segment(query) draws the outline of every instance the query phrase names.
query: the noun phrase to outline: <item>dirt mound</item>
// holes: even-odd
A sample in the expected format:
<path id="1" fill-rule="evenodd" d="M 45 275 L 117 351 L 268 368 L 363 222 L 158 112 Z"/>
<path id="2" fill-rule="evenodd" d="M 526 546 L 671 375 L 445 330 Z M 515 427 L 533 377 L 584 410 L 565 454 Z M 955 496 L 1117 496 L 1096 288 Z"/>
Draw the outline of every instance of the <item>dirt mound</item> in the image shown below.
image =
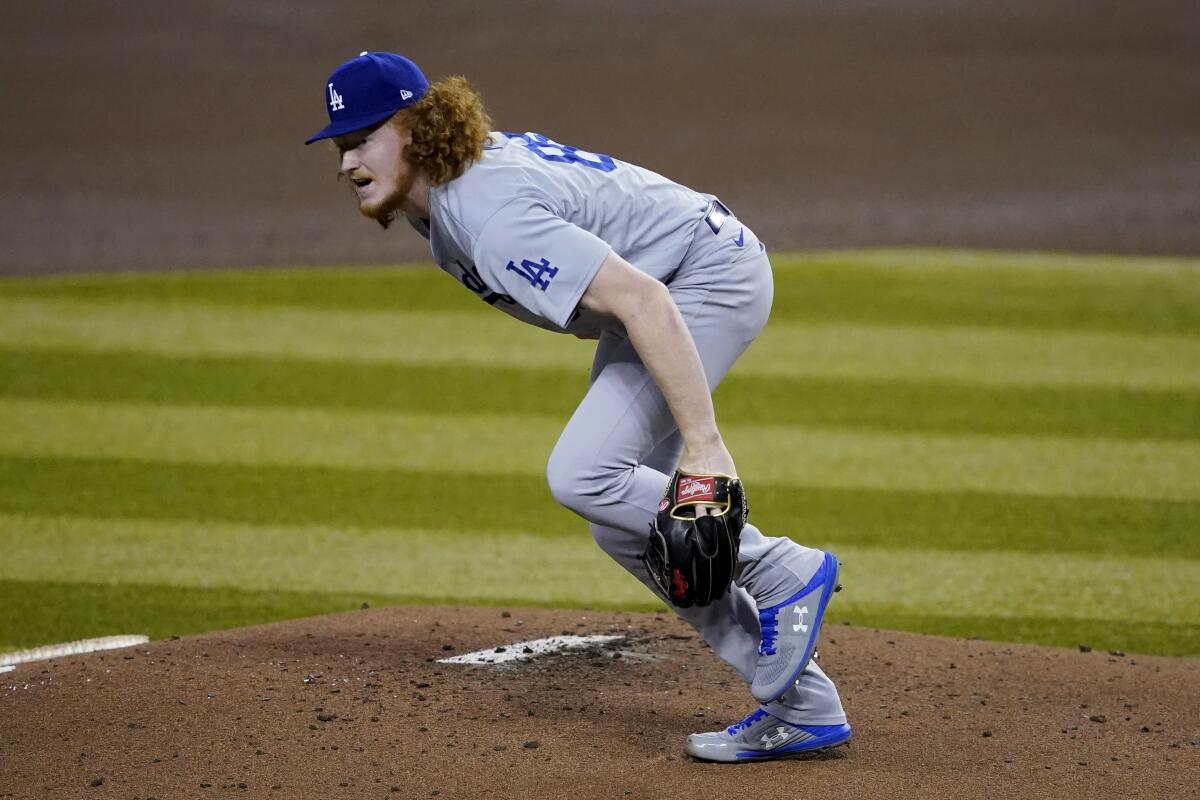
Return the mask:
<path id="1" fill-rule="evenodd" d="M 685 733 L 729 725 L 751 708 L 740 679 L 672 615 L 514 609 L 409 607 L 371 610 L 153 643 L 134 649 L 18 666 L 0 685 L 0 797 L 271 797 L 304 798 L 471 797 L 685 798 L 727 796 L 808 796 L 823 798 L 1194 797 L 1200 782 L 1200 661 L 1061 650 L 831 626 L 824 631 L 820 662 L 840 686 L 855 735 L 850 745 L 816 758 L 730 767 L 693 762 L 680 752 Z M 621 636 L 598 647 L 484 666 L 437 663 L 441 658 L 560 634 Z"/>

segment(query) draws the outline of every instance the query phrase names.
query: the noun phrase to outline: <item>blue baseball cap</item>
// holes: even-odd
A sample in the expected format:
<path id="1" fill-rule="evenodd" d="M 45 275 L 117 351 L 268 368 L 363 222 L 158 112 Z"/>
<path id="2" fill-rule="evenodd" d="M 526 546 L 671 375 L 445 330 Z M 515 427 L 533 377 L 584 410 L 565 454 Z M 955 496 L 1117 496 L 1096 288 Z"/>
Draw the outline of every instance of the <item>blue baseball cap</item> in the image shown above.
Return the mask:
<path id="1" fill-rule="evenodd" d="M 401 55 L 385 52 L 364 52 L 336 68 L 326 83 L 325 97 L 330 123 L 307 140 L 306 145 L 320 140 L 339 136 L 376 125 L 388 119 L 398 110 L 414 104 L 424 96 L 429 87 L 428 81 L 416 64 Z"/>

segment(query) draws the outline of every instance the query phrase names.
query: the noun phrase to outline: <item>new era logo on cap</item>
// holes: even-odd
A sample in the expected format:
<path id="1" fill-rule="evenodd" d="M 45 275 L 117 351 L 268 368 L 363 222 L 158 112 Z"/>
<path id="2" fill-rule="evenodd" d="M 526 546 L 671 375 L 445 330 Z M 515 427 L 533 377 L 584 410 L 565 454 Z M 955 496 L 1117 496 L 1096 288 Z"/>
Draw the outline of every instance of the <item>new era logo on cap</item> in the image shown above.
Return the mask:
<path id="1" fill-rule="evenodd" d="M 411 60 L 394 53 L 365 51 L 358 56 L 342 64 L 332 73 L 327 82 L 327 103 L 330 123 L 307 140 L 306 144 L 323 139 L 336 137 L 376 125 L 385 121 L 398 111 L 420 100 L 429 89 L 428 80 Z"/>

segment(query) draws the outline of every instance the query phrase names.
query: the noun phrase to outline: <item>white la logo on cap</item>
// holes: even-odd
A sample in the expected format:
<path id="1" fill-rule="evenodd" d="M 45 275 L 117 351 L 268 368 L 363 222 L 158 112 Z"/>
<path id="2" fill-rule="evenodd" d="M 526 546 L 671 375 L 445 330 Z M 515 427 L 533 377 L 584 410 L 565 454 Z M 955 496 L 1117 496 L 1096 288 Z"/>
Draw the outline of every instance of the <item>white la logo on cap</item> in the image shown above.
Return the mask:
<path id="1" fill-rule="evenodd" d="M 332 82 L 328 83 L 330 110 L 332 111 L 344 110 L 344 103 L 340 94 L 335 90 Z"/>

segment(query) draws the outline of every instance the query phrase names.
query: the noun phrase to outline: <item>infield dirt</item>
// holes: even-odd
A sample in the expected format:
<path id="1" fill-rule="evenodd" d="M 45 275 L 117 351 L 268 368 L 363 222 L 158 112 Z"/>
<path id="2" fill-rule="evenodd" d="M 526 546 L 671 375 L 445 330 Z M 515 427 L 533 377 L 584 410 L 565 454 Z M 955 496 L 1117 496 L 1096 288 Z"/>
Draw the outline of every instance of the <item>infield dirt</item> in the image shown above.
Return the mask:
<path id="1" fill-rule="evenodd" d="M 851 744 L 817 757 L 759 764 L 713 765 L 691 761 L 680 750 L 686 733 L 731 725 L 751 708 L 745 684 L 672 615 L 518 609 L 413 607 L 369 610 L 160 642 L 128 650 L 18 666 L 2 683 L 0 731 L 4 760 L 0 798 L 86 797 L 467 798 L 658 798 L 668 800 L 734 796 L 847 798 L 1193 798 L 1200 783 L 1199 662 L 930 637 L 833 625 L 823 630 L 819 663 L 838 682 L 855 734 Z M 467 666 L 436 663 L 445 656 L 561 634 L 618 634 L 624 638 L 594 650 L 545 656 L 504 665 Z"/>

